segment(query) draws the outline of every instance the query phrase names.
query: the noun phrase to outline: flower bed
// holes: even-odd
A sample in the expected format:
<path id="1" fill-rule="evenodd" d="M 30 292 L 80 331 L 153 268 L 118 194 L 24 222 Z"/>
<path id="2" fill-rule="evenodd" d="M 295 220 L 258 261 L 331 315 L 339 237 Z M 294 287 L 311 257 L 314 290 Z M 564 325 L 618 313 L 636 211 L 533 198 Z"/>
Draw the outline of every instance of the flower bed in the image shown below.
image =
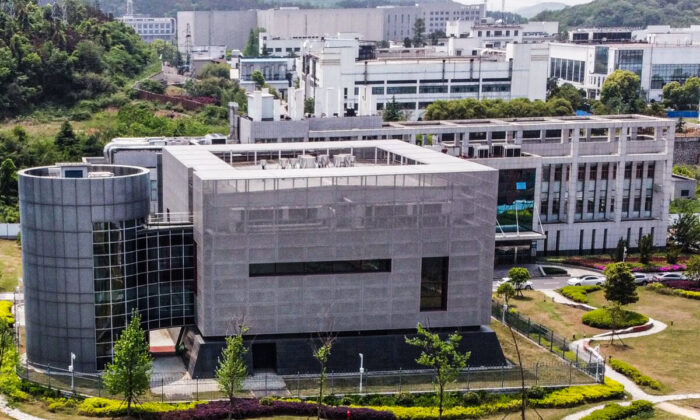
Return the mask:
<path id="1" fill-rule="evenodd" d="M 675 281 L 668 281 L 661 283 L 665 286 L 670 288 L 683 290 L 690 291 L 695 291 L 700 292 L 700 281 L 695 281 L 677 280 Z"/>
<path id="2" fill-rule="evenodd" d="M 160 420 L 186 420 L 203 419 L 212 420 L 233 418 L 237 419 L 282 416 L 293 416 L 316 417 L 318 406 L 310 403 L 275 400 L 269 400 L 264 404 L 254 399 L 235 399 L 233 406 L 227 401 L 217 401 L 201 404 L 192 409 L 181 411 L 173 411 L 160 414 Z M 366 408 L 322 406 L 321 417 L 332 420 L 342 420 L 348 418 L 348 411 L 350 411 L 350 418 L 357 420 L 395 420 L 396 416 L 390 412 Z"/>

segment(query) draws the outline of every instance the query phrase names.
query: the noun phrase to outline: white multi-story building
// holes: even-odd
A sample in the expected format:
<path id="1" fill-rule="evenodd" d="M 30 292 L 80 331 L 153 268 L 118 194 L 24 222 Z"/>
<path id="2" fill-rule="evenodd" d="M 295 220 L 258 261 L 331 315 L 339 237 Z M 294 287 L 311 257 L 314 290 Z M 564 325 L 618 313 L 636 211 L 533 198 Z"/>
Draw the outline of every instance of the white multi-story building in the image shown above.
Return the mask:
<path id="1" fill-rule="evenodd" d="M 683 83 L 690 77 L 700 76 L 700 28 L 696 26 L 682 30 L 666 31 L 657 27 L 651 27 L 643 31 L 637 31 L 617 29 L 593 30 L 578 30 L 570 33 L 570 43 L 550 43 L 550 58 L 549 75 L 562 83 L 569 83 L 586 91 L 589 98 L 599 98 L 601 88 L 606 77 L 617 69 L 630 70 L 640 76 L 641 86 L 649 100 L 660 100 L 663 86 L 672 81 Z"/>
<path id="2" fill-rule="evenodd" d="M 174 18 L 161 17 L 135 16 L 124 16 L 118 19 L 128 26 L 132 27 L 136 32 L 144 41 L 149 43 L 157 39 L 163 40 L 169 42 L 174 42 L 176 33 L 176 23 Z"/>
<path id="3" fill-rule="evenodd" d="M 535 44 L 511 44 L 503 51 L 469 52 L 460 56 L 451 56 L 444 54 L 432 54 L 425 49 L 423 57 L 416 52 L 409 57 L 378 53 L 369 45 L 363 45 L 355 39 L 326 39 L 306 42 L 297 64 L 297 73 L 305 98 L 315 98 L 316 115 L 351 115 L 359 110 L 360 87 L 371 87 L 372 100 L 376 103 L 376 110 L 381 110 L 394 98 L 410 119 L 418 119 L 426 107 L 437 100 L 471 98 L 510 99 L 515 98 L 546 99 L 547 46 Z"/>
<path id="4" fill-rule="evenodd" d="M 558 22 L 531 22 L 520 24 L 503 23 L 492 18 L 486 18 L 478 22 L 463 20 L 451 21 L 446 23 L 446 33 L 452 49 L 485 48 L 504 48 L 509 43 L 542 43 L 554 40 L 558 32 Z"/>

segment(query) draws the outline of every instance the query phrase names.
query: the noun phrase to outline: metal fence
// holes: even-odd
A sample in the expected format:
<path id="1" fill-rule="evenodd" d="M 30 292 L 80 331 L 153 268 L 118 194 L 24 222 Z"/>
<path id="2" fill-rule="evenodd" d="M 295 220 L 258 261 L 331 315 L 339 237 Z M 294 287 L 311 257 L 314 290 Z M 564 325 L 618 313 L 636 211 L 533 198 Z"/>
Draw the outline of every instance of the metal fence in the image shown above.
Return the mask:
<path id="1" fill-rule="evenodd" d="M 433 391 L 433 372 L 423 370 L 399 370 L 390 372 L 366 372 L 361 375 L 357 372 L 345 373 L 331 372 L 327 375 L 325 387 L 327 394 L 341 395 L 382 393 L 387 394 L 407 392 L 412 393 Z M 18 367 L 18 375 L 25 380 L 59 390 L 89 396 L 116 397 L 105 390 L 100 375 L 94 374 L 72 373 L 67 370 L 44 365 L 24 365 Z M 154 374 L 150 380 L 151 388 L 141 401 L 184 401 L 217 399 L 224 398 L 214 379 L 192 379 L 181 374 Z M 246 379 L 242 396 L 314 397 L 318 394 L 319 376 L 303 374 L 281 376 L 271 373 L 262 373 Z M 519 368 L 513 365 L 491 367 L 469 368 L 461 372 L 457 381 L 448 386 L 449 391 L 492 390 L 512 390 L 521 387 L 521 376 Z M 592 384 L 596 381 L 573 363 L 560 362 L 548 364 L 539 363 L 524 366 L 525 386 L 560 387 L 574 385 Z"/>
<path id="2" fill-rule="evenodd" d="M 580 353 L 579 350 L 573 351 L 569 348 L 571 342 L 565 338 L 556 334 L 545 326 L 532 321 L 531 319 L 516 312 L 504 311 L 502 305 L 494 302 L 492 305 L 492 316 L 510 326 L 517 331 L 529 338 L 541 347 L 548 350 L 598 382 L 602 383 L 604 380 L 605 368 L 604 361 L 600 360 L 591 353 Z"/>

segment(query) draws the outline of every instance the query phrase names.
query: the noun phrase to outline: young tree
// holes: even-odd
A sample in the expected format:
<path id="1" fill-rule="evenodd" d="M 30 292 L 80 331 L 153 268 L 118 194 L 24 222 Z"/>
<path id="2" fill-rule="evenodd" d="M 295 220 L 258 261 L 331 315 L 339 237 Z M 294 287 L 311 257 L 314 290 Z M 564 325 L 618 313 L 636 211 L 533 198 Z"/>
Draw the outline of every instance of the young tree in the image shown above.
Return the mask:
<path id="1" fill-rule="evenodd" d="M 690 213 L 682 213 L 670 228 L 671 234 L 671 239 L 680 246 L 683 252 L 687 252 L 698 249 L 700 246 L 700 221 L 697 215 Z"/>
<path id="2" fill-rule="evenodd" d="M 648 264 L 650 260 L 653 250 L 653 238 L 651 234 L 648 234 L 641 237 L 638 244 L 638 248 L 640 255 L 640 259 L 643 264 Z"/>
<path id="3" fill-rule="evenodd" d="M 259 48 L 259 34 L 266 31 L 263 28 L 250 29 L 248 40 L 242 54 L 247 57 L 256 57 L 260 55 Z"/>
<path id="4" fill-rule="evenodd" d="M 606 282 L 604 283 L 605 299 L 612 303 L 607 309 L 612 321 L 612 325 L 611 344 L 615 335 L 615 331 L 621 323 L 624 312 L 621 306 L 637 302 L 639 298 L 636 289 L 635 279 L 627 264 L 623 263 L 614 263 L 608 265 L 604 271 L 606 278 Z"/>
<path id="5" fill-rule="evenodd" d="M 17 194 L 17 168 L 14 162 L 11 158 L 6 158 L 0 165 L 0 194 L 4 198 L 15 197 Z M 0 199 L 0 203 L 2 203 L 3 199 Z"/>
<path id="6" fill-rule="evenodd" d="M 261 71 L 260 70 L 256 70 L 251 73 L 251 78 L 254 82 L 256 86 L 256 88 L 260 89 L 265 86 L 266 82 L 265 78 Z"/>
<path id="7" fill-rule="evenodd" d="M 621 262 L 625 259 L 626 245 L 627 247 L 626 241 L 622 238 L 620 238 L 617 243 L 616 247 L 613 254 L 613 259 L 617 262 Z"/>
<path id="8" fill-rule="evenodd" d="M 414 21 L 413 30 L 413 37 L 412 42 L 414 47 L 421 47 L 425 45 L 425 34 L 426 28 L 424 19 L 418 18 Z"/>
<path id="9" fill-rule="evenodd" d="M 676 123 L 675 128 L 675 132 L 678 133 L 683 133 L 685 130 L 686 123 L 683 117 L 681 116 Z"/>
<path id="10" fill-rule="evenodd" d="M 321 368 L 319 378 L 319 396 L 317 414 L 317 419 L 320 420 L 324 394 L 324 387 L 326 379 L 327 367 L 327 363 L 330 356 L 335 337 L 331 335 L 327 335 L 327 336 L 320 338 L 320 342 L 317 347 L 313 351 L 313 356 L 319 363 Z"/>
<path id="11" fill-rule="evenodd" d="M 504 299 L 505 306 L 508 306 L 508 301 L 516 295 L 516 291 L 511 282 L 503 282 L 497 289 L 496 294 Z"/>
<path id="12" fill-rule="evenodd" d="M 528 281 L 531 277 L 529 272 L 526 268 L 520 267 L 514 267 L 509 270 L 508 275 L 510 281 L 514 286 L 519 296 L 522 296 L 522 290 L 526 281 Z"/>
<path id="13" fill-rule="evenodd" d="M 127 404 L 127 412 L 130 417 L 132 404 L 138 401 L 138 397 L 146 392 L 149 388 L 149 383 L 153 364 L 144 332 L 140 326 L 141 316 L 134 310 L 131 314 L 131 319 L 125 330 L 123 330 L 114 346 L 113 362 L 107 364 L 103 377 L 105 388 L 112 394 L 122 394 L 124 400 Z"/>
<path id="14" fill-rule="evenodd" d="M 415 360 L 419 365 L 434 369 L 434 382 L 438 391 L 439 401 L 439 419 L 442 419 L 445 387 L 450 383 L 456 380 L 461 370 L 465 368 L 471 352 L 461 353 L 459 350 L 459 344 L 462 338 L 457 332 L 453 333 L 443 341 L 438 334 L 430 332 L 419 323 L 417 324 L 417 336 L 412 338 L 406 338 L 407 344 L 415 346 L 421 349 L 421 355 Z"/>
<path id="15" fill-rule="evenodd" d="M 686 266 L 687 266 L 686 271 L 687 276 L 692 279 L 697 281 L 700 280 L 700 255 L 694 255 L 687 261 Z"/>
<path id="16" fill-rule="evenodd" d="M 315 110 L 315 100 L 313 97 L 309 97 L 304 100 L 304 113 L 307 114 L 314 114 Z"/>
<path id="17" fill-rule="evenodd" d="M 64 121 L 61 126 L 59 131 L 54 138 L 54 142 L 59 151 L 67 155 L 72 155 L 75 150 L 78 143 L 78 139 L 73 130 L 72 126 L 69 121 Z"/>
<path id="18" fill-rule="evenodd" d="M 385 109 L 383 113 L 383 117 L 384 121 L 397 121 L 401 120 L 401 112 L 397 102 L 395 96 L 392 96 L 392 101 L 387 103 Z"/>
<path id="19" fill-rule="evenodd" d="M 218 366 L 215 373 L 219 389 L 223 393 L 228 397 L 232 406 L 236 391 L 240 391 L 247 374 L 247 369 L 244 358 L 248 350 L 245 346 L 243 340 L 243 336 L 248 330 L 247 326 L 242 325 L 238 327 L 239 333 L 225 338 L 226 344 L 218 360 Z"/>
<path id="20" fill-rule="evenodd" d="M 412 42 L 411 38 L 407 37 L 405 37 L 403 41 L 403 46 L 406 48 L 410 48 L 412 46 Z"/>

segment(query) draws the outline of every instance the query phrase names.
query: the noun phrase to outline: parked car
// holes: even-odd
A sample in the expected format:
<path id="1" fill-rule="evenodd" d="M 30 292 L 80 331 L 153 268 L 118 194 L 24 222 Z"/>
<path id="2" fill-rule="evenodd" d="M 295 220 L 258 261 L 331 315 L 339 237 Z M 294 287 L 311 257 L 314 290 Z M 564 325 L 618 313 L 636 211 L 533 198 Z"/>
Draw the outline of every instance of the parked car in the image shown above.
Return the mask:
<path id="1" fill-rule="evenodd" d="M 583 276 L 570 278 L 567 282 L 568 285 L 573 286 L 580 286 L 599 285 L 603 285 L 606 280 L 605 276 L 595 275 L 585 275 Z"/>
<path id="2" fill-rule="evenodd" d="M 528 280 L 518 286 L 521 286 L 519 287 L 514 284 L 513 283 L 513 287 L 517 290 L 533 290 L 533 285 L 532 281 Z M 508 277 L 504 277 L 499 281 L 497 283 L 497 287 L 507 282 L 509 282 L 512 280 Z"/>
<path id="3" fill-rule="evenodd" d="M 633 273 L 635 281 L 636 284 L 640 285 L 644 285 L 648 284 L 649 280 L 649 276 L 647 274 L 643 273 L 636 272 L 634 273 Z"/>
<path id="4" fill-rule="evenodd" d="M 684 274 L 680 273 L 661 273 L 663 274 L 658 274 L 652 277 L 652 281 L 658 282 L 662 282 L 674 280 L 686 280 L 688 279 Z"/>

